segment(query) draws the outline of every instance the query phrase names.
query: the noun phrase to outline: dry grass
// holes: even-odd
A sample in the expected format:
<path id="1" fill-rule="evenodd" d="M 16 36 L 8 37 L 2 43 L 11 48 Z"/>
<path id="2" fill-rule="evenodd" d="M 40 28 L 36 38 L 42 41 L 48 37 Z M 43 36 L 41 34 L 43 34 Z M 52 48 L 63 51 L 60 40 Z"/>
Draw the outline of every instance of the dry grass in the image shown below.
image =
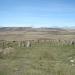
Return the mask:
<path id="1" fill-rule="evenodd" d="M 44 42 L 33 42 L 31 46 L 31 47 L 28 48 L 24 47 L 19 47 L 15 44 L 13 44 L 13 46 L 11 48 L 6 46 L 2 49 L 2 44 L 0 47 L 1 47 L 0 50 L 0 75 L 75 75 L 75 45 L 70 44 L 72 45 L 66 44 L 62 45 L 61 41 L 60 43 L 56 40 L 74 40 L 75 36 L 74 34 L 74 30 L 72 31 L 73 30 L 60 31 L 56 32 L 55 30 L 42 30 L 44 31 L 40 30 L 35 31 L 37 32 L 33 31 L 8 31 L 0 32 L 0 40 L 10 40 L 10 41 L 14 40 L 18 41 L 16 40 L 23 41 L 21 40 L 26 40 L 30 39 L 28 40 L 34 39 L 32 40 L 38 39 L 42 39 L 40 40 L 45 39 L 50 39 L 50 41 Z M 55 39 L 56 41 L 52 40 Z M 71 34 L 72 32 L 73 34 Z M 55 42 L 52 42 L 53 41 Z M 72 61 L 74 62 L 71 62 Z"/>

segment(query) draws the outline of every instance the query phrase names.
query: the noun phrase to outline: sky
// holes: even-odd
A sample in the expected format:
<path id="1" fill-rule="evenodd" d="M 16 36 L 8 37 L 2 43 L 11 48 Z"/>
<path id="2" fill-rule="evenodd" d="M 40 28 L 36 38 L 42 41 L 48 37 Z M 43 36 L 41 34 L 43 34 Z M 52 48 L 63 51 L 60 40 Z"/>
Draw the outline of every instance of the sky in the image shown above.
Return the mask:
<path id="1" fill-rule="evenodd" d="M 0 0 L 0 27 L 30 27 L 28 26 L 33 27 L 75 27 L 75 0 Z"/>

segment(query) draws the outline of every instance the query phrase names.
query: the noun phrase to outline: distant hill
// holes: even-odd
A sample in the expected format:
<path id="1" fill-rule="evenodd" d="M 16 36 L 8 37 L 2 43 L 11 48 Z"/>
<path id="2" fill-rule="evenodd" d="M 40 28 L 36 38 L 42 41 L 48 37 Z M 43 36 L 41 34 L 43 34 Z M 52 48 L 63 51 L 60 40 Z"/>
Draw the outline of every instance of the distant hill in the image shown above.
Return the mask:
<path id="1" fill-rule="evenodd" d="M 0 31 L 22 31 L 32 29 L 32 27 L 2 27 L 1 26 Z"/>
<path id="2" fill-rule="evenodd" d="M 26 27 L 2 27 L 1 26 L 0 31 L 20 31 L 31 30 L 44 31 L 65 31 L 65 29 L 59 28 L 47 28 L 43 27 L 45 28 L 41 27 L 43 28 L 38 28 Z"/>
<path id="3" fill-rule="evenodd" d="M 49 39 L 75 39 L 75 29 L 71 29 L 57 28 L 44 28 L 46 27 L 42 28 L 38 28 L 26 27 L 1 27 L 0 30 L 0 40 L 21 40 L 34 39 L 32 40 L 36 39 L 40 39 L 44 38 Z"/>

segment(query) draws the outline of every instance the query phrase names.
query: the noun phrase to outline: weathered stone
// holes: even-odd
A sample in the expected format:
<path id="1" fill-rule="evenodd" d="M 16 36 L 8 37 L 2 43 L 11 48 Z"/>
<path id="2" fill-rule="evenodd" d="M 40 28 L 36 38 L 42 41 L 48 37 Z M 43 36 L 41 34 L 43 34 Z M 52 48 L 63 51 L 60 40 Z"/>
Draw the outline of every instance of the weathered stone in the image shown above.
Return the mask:
<path id="1" fill-rule="evenodd" d="M 31 47 L 31 45 L 30 41 L 27 41 L 26 47 L 29 48 L 27 47 Z"/>

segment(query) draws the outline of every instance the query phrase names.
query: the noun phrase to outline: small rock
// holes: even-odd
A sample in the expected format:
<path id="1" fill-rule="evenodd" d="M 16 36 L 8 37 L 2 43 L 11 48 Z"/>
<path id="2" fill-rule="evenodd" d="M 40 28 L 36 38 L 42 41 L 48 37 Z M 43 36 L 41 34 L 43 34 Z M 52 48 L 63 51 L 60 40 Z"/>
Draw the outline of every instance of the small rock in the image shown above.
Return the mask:
<path id="1" fill-rule="evenodd" d="M 73 61 L 75 60 L 70 60 L 71 63 L 75 62 Z"/>

